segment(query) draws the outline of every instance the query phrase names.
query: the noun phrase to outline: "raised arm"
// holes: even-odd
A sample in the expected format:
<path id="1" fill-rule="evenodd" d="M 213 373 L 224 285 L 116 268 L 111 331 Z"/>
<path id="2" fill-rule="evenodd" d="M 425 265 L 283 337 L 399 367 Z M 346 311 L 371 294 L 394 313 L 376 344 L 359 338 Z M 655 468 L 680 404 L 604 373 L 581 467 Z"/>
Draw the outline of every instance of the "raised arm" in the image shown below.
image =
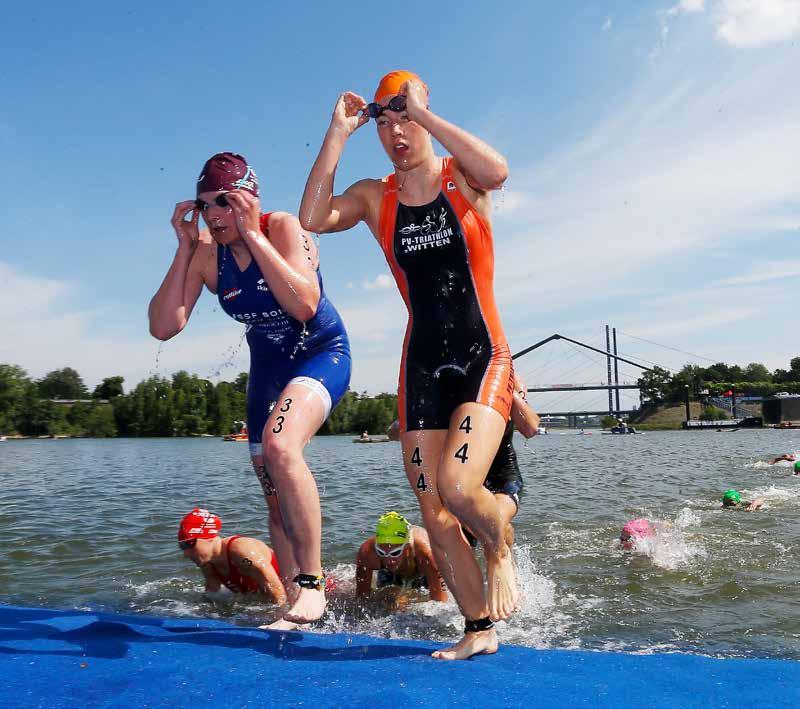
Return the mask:
<path id="1" fill-rule="evenodd" d="M 178 240 L 178 247 L 170 267 L 158 290 L 151 300 L 148 311 L 150 334 L 160 340 L 167 340 L 180 332 L 185 326 L 202 290 L 203 280 L 198 257 L 198 247 L 201 243 L 198 227 L 199 212 L 195 207 L 194 201 L 186 201 L 176 205 L 171 222 Z M 192 212 L 191 218 L 186 221 L 186 215 Z"/>
<path id="2" fill-rule="evenodd" d="M 236 191 L 225 194 L 235 213 L 239 231 L 275 297 L 285 312 L 297 320 L 305 323 L 316 314 L 320 293 L 316 271 L 318 264 L 316 245 L 300 226 L 296 217 L 287 213 L 273 213 L 269 223 L 269 238 L 265 237 L 260 230 L 260 204 L 258 198 L 245 191 Z"/>
<path id="3" fill-rule="evenodd" d="M 371 538 L 363 543 L 359 549 L 356 558 L 356 598 L 362 598 L 367 596 L 371 593 L 372 587 L 372 578 L 375 567 L 372 561 L 374 544 L 374 539 Z"/>
<path id="4" fill-rule="evenodd" d="M 347 230 L 366 218 L 368 207 L 366 192 L 366 180 L 356 183 L 338 197 L 333 194 L 335 173 L 348 137 L 369 120 L 364 110 L 366 104 L 363 98 L 351 92 L 345 92 L 338 99 L 320 151 L 308 177 L 299 212 L 300 224 L 311 232 L 328 233 Z"/>
<path id="5" fill-rule="evenodd" d="M 505 158 L 485 142 L 433 113 L 428 107 L 428 95 L 425 87 L 420 81 L 412 80 L 403 84 L 399 91 L 400 95 L 405 95 L 407 100 L 406 110 L 410 119 L 430 132 L 454 158 L 458 166 L 464 174 L 469 185 L 476 190 L 485 192 L 500 189 L 508 177 L 508 167 Z"/>

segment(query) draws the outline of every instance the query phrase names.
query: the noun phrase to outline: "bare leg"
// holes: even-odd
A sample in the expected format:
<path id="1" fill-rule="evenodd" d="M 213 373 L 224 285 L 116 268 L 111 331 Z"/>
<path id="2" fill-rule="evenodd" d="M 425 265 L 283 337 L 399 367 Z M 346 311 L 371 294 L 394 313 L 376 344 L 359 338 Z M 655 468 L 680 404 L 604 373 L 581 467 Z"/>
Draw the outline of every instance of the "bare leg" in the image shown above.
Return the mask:
<path id="1" fill-rule="evenodd" d="M 488 615 L 483 582 L 483 576 L 470 547 L 461 532 L 460 524 L 444 507 L 438 491 L 437 480 L 438 463 L 447 432 L 442 430 L 406 432 L 401 435 L 405 471 L 409 482 L 417 498 L 438 568 L 465 617 L 474 621 Z M 496 637 L 492 629 L 478 634 L 470 634 L 454 647 L 433 653 L 434 657 L 442 659 L 463 659 L 480 652 L 493 652 L 497 650 Z M 494 651 L 490 648 L 494 640 Z"/>
<path id="2" fill-rule="evenodd" d="M 270 477 L 278 493 L 277 498 L 283 528 L 299 573 L 321 576 L 321 510 L 316 482 L 303 457 L 303 449 L 324 421 L 325 407 L 319 395 L 302 384 L 290 383 L 282 393 L 265 426 L 263 435 L 264 457 Z M 324 588 L 316 589 L 300 588 L 284 619 L 294 623 L 307 623 L 318 619 L 324 611 L 326 602 Z"/>
<path id="3" fill-rule="evenodd" d="M 455 410 L 443 449 L 438 474 L 439 490 L 445 505 L 481 542 L 486 559 L 488 580 L 487 598 L 489 615 L 492 620 L 507 619 L 518 605 L 519 594 L 511 551 L 505 540 L 505 524 L 501 522 L 498 506 L 494 496 L 483 484 L 492 461 L 497 451 L 505 426 L 502 416 L 495 410 L 482 404 L 465 403 Z"/>
<path id="4" fill-rule="evenodd" d="M 287 593 L 288 601 L 291 605 L 297 597 L 299 588 L 292 581 L 299 572 L 299 567 L 295 559 L 291 544 L 286 533 L 275 488 L 263 462 L 263 456 L 252 456 L 253 466 L 262 488 L 268 509 L 268 520 L 271 544 L 277 556 L 281 574 L 281 580 Z"/>
<path id="5" fill-rule="evenodd" d="M 513 546 L 515 534 L 512 522 L 518 511 L 518 507 L 514 501 L 509 495 L 502 493 L 495 493 L 494 497 L 497 503 L 501 525 L 504 530 L 504 538 L 506 543 L 509 547 Z"/>

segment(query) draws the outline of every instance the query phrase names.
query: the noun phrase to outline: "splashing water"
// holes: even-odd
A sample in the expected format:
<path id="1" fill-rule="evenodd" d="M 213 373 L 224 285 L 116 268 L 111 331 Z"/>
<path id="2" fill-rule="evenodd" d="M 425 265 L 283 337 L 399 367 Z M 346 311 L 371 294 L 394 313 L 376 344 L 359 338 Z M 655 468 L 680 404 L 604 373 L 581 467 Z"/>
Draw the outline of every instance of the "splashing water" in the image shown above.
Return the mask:
<path id="1" fill-rule="evenodd" d="M 237 343 L 230 346 L 223 352 L 221 356 L 223 361 L 218 367 L 207 375 L 206 379 L 212 380 L 221 377 L 223 370 L 227 370 L 236 366 L 236 362 L 243 346 L 247 333 L 252 326 L 246 325 Z"/>
<path id="2" fill-rule="evenodd" d="M 649 557 L 656 566 L 669 570 L 684 568 L 699 558 L 704 558 L 707 554 L 704 546 L 700 543 L 689 542 L 683 530 L 693 527 L 700 527 L 700 518 L 693 512 L 686 507 L 676 517 L 674 522 L 663 520 L 651 520 L 655 532 L 654 536 L 645 538 L 637 538 L 635 542 L 635 553 Z"/>

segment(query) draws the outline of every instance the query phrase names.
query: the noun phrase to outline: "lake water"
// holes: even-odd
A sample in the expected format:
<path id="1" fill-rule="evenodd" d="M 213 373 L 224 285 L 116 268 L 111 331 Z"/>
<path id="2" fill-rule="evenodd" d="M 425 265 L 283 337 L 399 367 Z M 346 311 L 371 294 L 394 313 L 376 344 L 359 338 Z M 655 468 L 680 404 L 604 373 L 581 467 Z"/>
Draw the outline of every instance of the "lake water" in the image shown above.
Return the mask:
<path id="1" fill-rule="evenodd" d="M 639 436 L 552 434 L 516 443 L 527 490 L 517 520 L 516 556 L 524 595 L 521 609 L 509 622 L 498 624 L 501 641 L 534 647 L 604 649 L 638 652 L 677 651 L 723 656 L 800 657 L 800 481 L 787 466 L 764 464 L 776 454 L 800 449 L 799 431 L 764 430 L 729 432 L 654 432 Z M 252 600 L 212 606 L 202 600 L 201 573 L 180 554 L 175 541 L 178 520 L 195 505 L 209 507 L 224 519 L 223 533 L 267 537 L 265 506 L 244 445 L 208 439 L 6 441 L 0 444 L 0 530 L 5 546 L 0 558 L 0 601 L 19 605 L 222 618 L 241 624 L 263 623 L 274 615 L 273 607 Z M 354 445 L 349 437 L 316 437 L 306 453 L 320 487 L 323 510 L 323 564 L 340 581 L 320 631 L 448 640 L 460 637 L 462 621 L 455 607 L 418 599 L 400 613 L 391 614 L 379 606 L 360 607 L 352 599 L 355 552 L 383 511 L 396 509 L 418 524 L 420 517 L 401 468 L 399 443 Z M 642 553 L 622 553 L 616 540 L 626 519 L 645 516 L 662 522 L 656 540 Z M 720 510 L 720 493 L 733 486 L 743 491 L 744 498 L 765 497 L 765 510 L 751 513 Z"/>

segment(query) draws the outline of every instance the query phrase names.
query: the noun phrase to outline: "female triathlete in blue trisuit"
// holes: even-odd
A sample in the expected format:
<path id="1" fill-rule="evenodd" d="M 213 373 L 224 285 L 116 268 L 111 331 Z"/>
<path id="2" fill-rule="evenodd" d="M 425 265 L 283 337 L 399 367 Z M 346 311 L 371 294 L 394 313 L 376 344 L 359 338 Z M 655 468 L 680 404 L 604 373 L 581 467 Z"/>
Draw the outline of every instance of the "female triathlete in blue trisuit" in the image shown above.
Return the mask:
<path id="1" fill-rule="evenodd" d="M 272 545 L 276 551 L 291 606 L 284 619 L 293 624 L 319 619 L 326 605 L 321 562 L 321 514 L 317 485 L 303 457 L 303 447 L 317 431 L 348 387 L 351 363 L 348 339 L 338 312 L 324 294 L 316 246 L 300 226 L 297 217 L 284 212 L 260 213 L 257 177 L 241 155 L 221 152 L 207 161 L 197 183 L 197 199 L 176 204 L 172 220 L 179 244 L 172 264 L 149 309 L 151 335 L 163 341 L 183 330 L 204 285 L 218 296 L 222 309 L 245 326 L 251 358 L 247 397 L 248 426 L 251 457 L 267 501 Z M 208 229 L 197 229 L 201 213 Z"/>

